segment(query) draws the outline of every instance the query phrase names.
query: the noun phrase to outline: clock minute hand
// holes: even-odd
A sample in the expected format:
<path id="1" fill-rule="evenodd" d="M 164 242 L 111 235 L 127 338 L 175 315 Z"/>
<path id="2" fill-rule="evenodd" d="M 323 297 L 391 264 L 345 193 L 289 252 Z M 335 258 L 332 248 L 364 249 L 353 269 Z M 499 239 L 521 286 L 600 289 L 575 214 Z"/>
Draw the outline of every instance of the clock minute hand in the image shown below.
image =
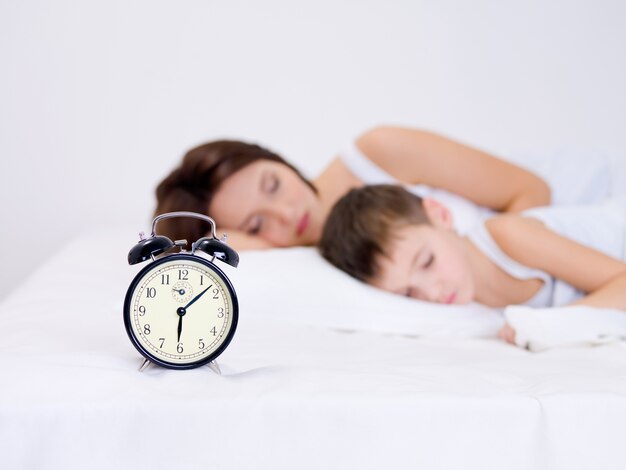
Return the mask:
<path id="1" fill-rule="evenodd" d="M 184 307 L 182 307 L 186 310 L 187 309 L 201 297 L 205 292 L 213 286 L 211 285 L 210 285 L 196 296 Z"/>
<path id="2" fill-rule="evenodd" d="M 180 342 L 180 339 L 182 331 L 182 325 L 183 317 L 181 314 L 179 317 L 178 327 L 177 334 L 178 332 L 178 337 L 177 342 Z"/>

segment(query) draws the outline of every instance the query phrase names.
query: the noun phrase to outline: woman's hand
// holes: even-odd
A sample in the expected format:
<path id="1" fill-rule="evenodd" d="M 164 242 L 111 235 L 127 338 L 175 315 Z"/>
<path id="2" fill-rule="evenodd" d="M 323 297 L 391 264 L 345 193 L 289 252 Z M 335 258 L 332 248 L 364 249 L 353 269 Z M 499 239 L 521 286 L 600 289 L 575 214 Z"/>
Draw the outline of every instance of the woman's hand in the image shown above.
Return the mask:
<path id="1" fill-rule="evenodd" d="M 423 184 L 435 188 L 443 189 L 459 195 L 479 205 L 503 212 L 518 212 L 532 207 L 550 204 L 550 190 L 547 184 L 538 176 L 513 164 L 504 161 L 484 152 L 435 134 L 420 130 L 394 127 L 377 127 L 361 135 L 356 142 L 357 147 L 373 162 L 400 181 L 410 184 Z"/>

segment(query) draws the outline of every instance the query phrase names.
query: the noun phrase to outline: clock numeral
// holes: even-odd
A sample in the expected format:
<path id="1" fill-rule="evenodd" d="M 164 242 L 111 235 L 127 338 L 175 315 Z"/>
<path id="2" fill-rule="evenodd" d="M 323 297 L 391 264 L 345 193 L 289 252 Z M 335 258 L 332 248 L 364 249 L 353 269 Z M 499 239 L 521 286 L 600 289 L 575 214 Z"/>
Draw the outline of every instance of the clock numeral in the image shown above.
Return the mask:
<path id="1" fill-rule="evenodd" d="M 203 343 L 203 339 L 199 339 L 199 349 L 204 349 L 206 346 L 204 342 Z"/>
<path id="2" fill-rule="evenodd" d="M 147 298 L 155 298 L 156 296 L 156 288 L 152 287 L 150 287 L 146 289 L 146 292 Z"/>
<path id="3" fill-rule="evenodd" d="M 188 270 L 180 270 L 178 271 L 179 275 L 179 280 L 183 280 L 187 281 L 188 279 Z"/>
<path id="4" fill-rule="evenodd" d="M 140 316 L 144 316 L 146 312 L 146 310 L 145 306 L 141 305 L 143 306 L 139 306 L 138 311 Z"/>
<path id="5" fill-rule="evenodd" d="M 183 344 L 182 342 L 177 344 L 177 348 L 176 349 L 179 354 L 183 353 L 184 349 L 183 348 Z"/>
<path id="6" fill-rule="evenodd" d="M 161 284 L 164 285 L 169 285 L 170 283 L 170 279 L 169 274 L 162 274 L 161 277 Z"/>
<path id="7" fill-rule="evenodd" d="M 218 335 L 217 334 L 216 327 L 213 327 L 211 330 L 211 332 L 213 335 L 214 336 Z"/>
<path id="8" fill-rule="evenodd" d="M 202 286 L 204 285 L 203 280 L 203 275 L 201 275 L 200 278 L 200 285 Z"/>
<path id="9" fill-rule="evenodd" d="M 213 299 L 218 299 L 219 290 L 216 288 L 213 289 L 213 295 L 214 293 Z"/>
<path id="10" fill-rule="evenodd" d="M 149 335 L 151 332 L 150 328 L 151 328 L 149 324 L 145 324 L 144 327 L 144 333 L 145 335 Z"/>
<path id="11" fill-rule="evenodd" d="M 161 342 L 159 347 L 162 349 L 165 341 L 165 338 L 159 338 L 159 342 L 160 340 Z"/>
<path id="12" fill-rule="evenodd" d="M 224 316 L 224 308 L 219 306 L 218 311 L 217 317 L 219 318 L 223 318 Z"/>

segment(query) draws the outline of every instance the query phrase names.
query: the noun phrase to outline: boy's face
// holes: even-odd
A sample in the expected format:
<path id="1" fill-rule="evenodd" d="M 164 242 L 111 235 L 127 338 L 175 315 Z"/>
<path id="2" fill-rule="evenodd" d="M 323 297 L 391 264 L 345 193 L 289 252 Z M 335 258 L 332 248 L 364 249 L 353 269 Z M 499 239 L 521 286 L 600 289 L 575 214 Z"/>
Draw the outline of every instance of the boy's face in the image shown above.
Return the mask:
<path id="1" fill-rule="evenodd" d="M 380 256 L 377 261 L 380 268 L 379 275 L 370 283 L 375 286 L 394 293 L 432 302 L 448 304 L 466 304 L 473 300 L 475 287 L 463 240 L 447 227 L 423 224 L 404 226 L 393 231 L 391 242 L 387 248 L 388 256 Z"/>

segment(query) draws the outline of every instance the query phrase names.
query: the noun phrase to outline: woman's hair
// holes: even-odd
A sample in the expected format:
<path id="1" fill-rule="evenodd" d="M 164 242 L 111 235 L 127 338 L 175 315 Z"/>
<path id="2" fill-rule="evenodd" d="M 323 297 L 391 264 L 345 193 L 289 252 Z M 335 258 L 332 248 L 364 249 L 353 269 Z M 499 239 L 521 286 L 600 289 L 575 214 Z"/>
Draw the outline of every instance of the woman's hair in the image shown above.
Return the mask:
<path id="1" fill-rule="evenodd" d="M 206 214 L 212 199 L 222 183 L 229 177 L 249 164 L 261 160 L 267 160 L 283 164 L 290 168 L 307 184 L 316 192 L 312 184 L 303 177 L 297 169 L 276 154 L 258 145 L 239 141 L 219 140 L 200 145 L 188 151 L 183 158 L 181 164 L 170 173 L 156 188 L 157 206 L 155 212 L 155 216 L 168 212 L 179 211 L 188 211 Z M 193 241 L 207 234 L 210 228 L 208 222 L 193 218 L 164 219 L 159 223 L 158 232 L 173 239 L 186 239 Z"/>
<path id="2" fill-rule="evenodd" d="M 362 281 L 369 282 L 379 274 L 379 267 L 377 260 L 380 255 L 388 256 L 387 250 L 394 231 L 406 225 L 430 223 L 422 205 L 422 199 L 399 186 L 391 185 L 373 185 L 352 189 L 335 204 L 326 221 L 319 244 L 320 253 L 331 263 L 348 274 Z"/>

